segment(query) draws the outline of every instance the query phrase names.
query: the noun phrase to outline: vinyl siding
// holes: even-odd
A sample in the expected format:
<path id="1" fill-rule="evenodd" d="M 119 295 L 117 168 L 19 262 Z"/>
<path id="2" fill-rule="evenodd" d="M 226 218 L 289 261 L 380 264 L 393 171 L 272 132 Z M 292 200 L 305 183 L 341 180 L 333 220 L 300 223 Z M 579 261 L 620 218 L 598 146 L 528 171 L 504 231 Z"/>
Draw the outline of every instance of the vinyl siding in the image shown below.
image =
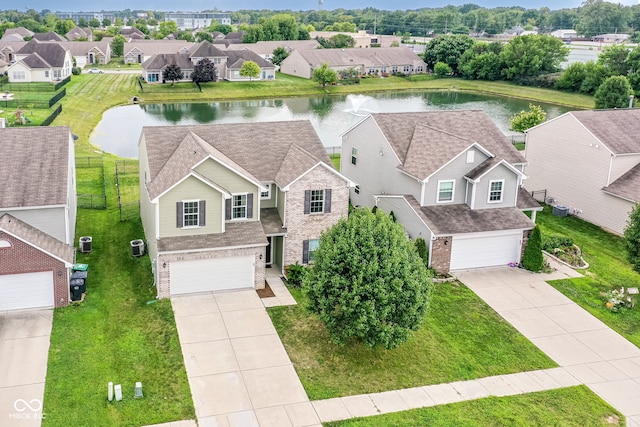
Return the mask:
<path id="1" fill-rule="evenodd" d="M 431 232 L 404 198 L 400 197 L 380 197 L 378 200 L 378 208 L 389 214 L 392 210 L 396 218 L 400 224 L 402 224 L 411 239 L 416 239 L 421 236 L 426 241 L 428 246 L 432 236 Z"/>
<path id="2" fill-rule="evenodd" d="M 194 177 L 189 177 L 175 187 L 169 192 L 162 196 L 159 201 L 159 218 L 160 238 L 172 236 L 179 236 L 198 235 L 222 232 L 222 209 L 223 197 L 221 193 Z M 206 225 L 202 227 L 176 228 L 176 203 L 184 200 L 206 200 Z"/>
<path id="3" fill-rule="evenodd" d="M 280 65 L 280 72 L 286 74 L 309 79 L 312 77 L 312 72 L 311 67 L 307 61 L 298 52 L 294 50 Z"/>
<path id="4" fill-rule="evenodd" d="M 478 183 L 469 186 L 470 193 L 472 187 L 475 187 L 475 193 L 473 209 L 512 207 L 516 205 L 518 179 L 514 172 L 502 164 L 484 175 Z M 502 202 L 498 202 L 488 203 L 490 182 L 493 180 L 504 180 L 503 189 Z"/>
<path id="5" fill-rule="evenodd" d="M 145 235 L 150 247 L 148 249 L 151 259 L 155 259 L 157 257 L 157 253 L 156 236 L 156 229 L 155 206 L 149 199 L 146 189 L 146 184 L 148 180 L 149 173 L 148 168 L 148 163 L 146 147 L 143 135 L 139 144 L 139 164 L 140 200 L 140 214 Z"/>
<path id="6" fill-rule="evenodd" d="M 640 154 L 636 155 L 632 155 L 616 156 L 611 158 L 611 170 L 608 185 L 612 183 L 635 166 L 640 163 Z"/>
<path id="7" fill-rule="evenodd" d="M 283 223 L 284 227 L 286 227 L 287 226 L 285 222 L 286 220 L 285 215 L 286 201 L 287 193 L 280 190 L 280 188 L 276 186 L 275 185 L 273 186 L 277 188 L 277 196 L 276 194 L 277 202 L 277 210 Z"/>
<path id="8" fill-rule="evenodd" d="M 465 203 L 466 186 L 467 181 L 464 179 L 464 175 L 478 166 L 488 158 L 484 153 L 474 149 L 475 153 L 474 163 L 466 163 L 466 151 L 459 155 L 440 170 L 431 176 L 425 184 L 425 196 L 423 206 L 450 204 L 461 204 Z M 437 202 L 438 192 L 438 181 L 447 180 L 451 180 L 455 178 L 454 199 L 452 202 L 440 203 Z M 415 198 L 420 202 L 420 197 Z"/>
<path id="9" fill-rule="evenodd" d="M 66 243 L 73 245 L 74 243 L 76 226 L 77 210 L 77 188 L 76 179 L 75 156 L 75 145 L 71 133 L 69 136 L 69 152 L 67 185 L 68 185 L 67 193 L 68 197 L 68 212 L 69 228 Z"/>
<path id="10" fill-rule="evenodd" d="M 67 213 L 65 207 L 39 207 L 41 208 L 4 211 L 0 209 L 0 216 L 7 213 L 46 233 L 63 242 L 66 242 L 68 238 L 66 223 L 66 217 Z"/>
<path id="11" fill-rule="evenodd" d="M 415 179 L 401 172 L 397 168 L 399 163 L 397 158 L 388 142 L 373 119 L 369 117 L 345 134 L 342 141 L 341 173 L 349 178 L 360 186 L 360 194 L 356 194 L 353 188 L 349 191 L 352 203 L 356 206 L 366 206 L 373 207 L 375 203 L 373 196 L 383 194 L 412 194 L 419 202 L 421 195 L 422 183 Z M 352 146 L 358 149 L 356 166 L 351 163 Z"/>
<path id="12" fill-rule="evenodd" d="M 558 204 L 581 210 L 579 216 L 588 221 L 617 233 L 622 233 L 631 204 L 620 199 L 606 194 L 601 190 L 607 184 L 611 155 L 577 120 L 567 114 L 529 131 L 527 136 L 526 153 L 528 164 L 524 169 L 528 179 L 524 181 L 527 191 L 547 190 L 547 196 L 555 199 Z"/>
<path id="13" fill-rule="evenodd" d="M 260 208 L 271 208 L 276 207 L 277 195 L 277 187 L 275 183 L 271 183 L 271 189 L 270 198 L 268 199 L 262 199 L 261 197 L 260 204 Z"/>

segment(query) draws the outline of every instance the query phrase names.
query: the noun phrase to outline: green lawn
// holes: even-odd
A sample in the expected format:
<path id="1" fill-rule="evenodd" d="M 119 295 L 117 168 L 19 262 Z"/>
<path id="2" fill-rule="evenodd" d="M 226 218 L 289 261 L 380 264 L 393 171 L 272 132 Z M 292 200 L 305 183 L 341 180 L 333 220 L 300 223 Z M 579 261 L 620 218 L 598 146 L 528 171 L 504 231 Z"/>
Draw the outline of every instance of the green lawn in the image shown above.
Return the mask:
<path id="1" fill-rule="evenodd" d="M 499 316 L 470 290 L 457 282 L 434 285 L 434 291 L 427 319 L 410 340 L 394 350 L 372 349 L 361 346 L 346 346 L 342 348 L 331 343 L 325 327 L 315 316 L 309 314 L 304 307 L 307 301 L 300 291 L 292 291 L 300 305 L 289 307 L 279 307 L 268 310 L 274 324 L 311 400 L 413 387 L 553 367 L 557 365 L 552 361 Z"/>
<path id="2" fill-rule="evenodd" d="M 431 426 L 482 427 L 495 426 L 515 427 L 546 426 L 570 426 L 593 427 L 616 425 L 626 425 L 623 416 L 592 392 L 585 386 L 574 387 L 506 397 L 492 397 L 451 404 L 338 422 L 324 423 L 325 427 L 376 427 L 389 426 L 400 427 Z"/>
<path id="3" fill-rule="evenodd" d="M 623 310 L 617 313 L 609 311 L 605 306 L 599 292 L 622 287 L 640 287 L 640 274 L 634 272 L 626 259 L 626 252 L 623 239 L 605 231 L 598 227 L 573 216 L 563 217 L 552 216 L 550 207 L 545 207 L 544 212 L 539 213 L 536 221 L 539 225 L 543 234 L 548 233 L 558 233 L 570 236 L 582 250 L 584 259 L 591 265 L 586 272 L 585 277 L 549 282 L 553 286 L 636 345 L 640 347 L 640 298 L 637 298 L 637 306 L 630 310 Z"/>

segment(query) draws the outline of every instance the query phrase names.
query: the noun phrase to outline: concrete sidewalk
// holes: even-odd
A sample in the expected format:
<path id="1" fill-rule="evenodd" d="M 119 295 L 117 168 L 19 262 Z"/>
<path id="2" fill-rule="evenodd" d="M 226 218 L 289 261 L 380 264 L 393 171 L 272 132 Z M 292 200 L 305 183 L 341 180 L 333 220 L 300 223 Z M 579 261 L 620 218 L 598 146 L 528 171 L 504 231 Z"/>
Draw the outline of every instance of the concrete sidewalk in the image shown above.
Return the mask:
<path id="1" fill-rule="evenodd" d="M 624 414 L 630 427 L 640 427 L 640 349 L 634 345 L 551 286 L 545 281 L 563 278 L 582 276 L 569 268 L 556 263 L 551 264 L 557 270 L 551 274 L 538 274 L 515 268 L 497 268 L 458 272 L 456 277 L 471 289 L 519 331 L 580 382 L 585 384 L 606 401 Z"/>

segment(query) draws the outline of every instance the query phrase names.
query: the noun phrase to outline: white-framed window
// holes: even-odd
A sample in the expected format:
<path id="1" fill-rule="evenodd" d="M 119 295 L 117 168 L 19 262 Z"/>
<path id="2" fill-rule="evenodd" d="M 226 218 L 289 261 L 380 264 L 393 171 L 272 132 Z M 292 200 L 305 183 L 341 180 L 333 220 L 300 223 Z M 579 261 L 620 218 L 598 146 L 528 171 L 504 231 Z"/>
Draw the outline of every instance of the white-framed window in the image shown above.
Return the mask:
<path id="1" fill-rule="evenodd" d="M 358 185 L 356 185 L 354 189 L 354 193 L 356 194 L 360 194 L 360 186 Z"/>
<path id="2" fill-rule="evenodd" d="M 308 262 L 311 263 L 314 261 L 314 257 L 315 253 L 319 247 L 320 240 L 318 239 L 310 239 L 309 242 L 308 258 Z"/>
<path id="3" fill-rule="evenodd" d="M 199 200 L 193 201 L 183 201 L 183 211 L 182 213 L 183 217 L 183 221 L 182 223 L 184 228 L 189 227 L 196 227 L 200 225 L 199 216 Z"/>
<path id="4" fill-rule="evenodd" d="M 438 180 L 438 189 L 437 202 L 440 203 L 447 202 L 451 202 L 454 200 L 454 196 L 455 180 Z"/>
<path id="5" fill-rule="evenodd" d="M 311 190 L 310 213 L 324 213 L 324 190 Z"/>
<path id="6" fill-rule="evenodd" d="M 48 78 L 49 78 L 49 70 L 45 70 L 44 73 L 45 77 Z"/>
<path id="7" fill-rule="evenodd" d="M 25 71 L 21 70 L 17 70 L 19 71 L 13 71 L 12 76 L 13 76 L 13 80 L 24 80 L 26 79 L 26 75 Z"/>
<path id="8" fill-rule="evenodd" d="M 237 195 L 233 195 L 232 210 L 231 215 L 231 219 L 247 219 L 247 194 L 239 194 Z"/>
<path id="9" fill-rule="evenodd" d="M 466 163 L 469 164 L 474 163 L 475 154 L 475 150 L 468 150 L 466 153 Z"/>
<path id="10" fill-rule="evenodd" d="M 261 191 L 261 195 L 260 193 L 261 199 L 270 199 L 271 197 L 271 192 L 272 184 L 268 183 L 270 184 L 266 184 L 267 190 L 265 191 Z"/>
<path id="11" fill-rule="evenodd" d="M 356 147 L 352 147 L 351 156 L 351 163 L 354 165 L 358 164 L 357 163 L 357 151 L 358 151 Z"/>
<path id="12" fill-rule="evenodd" d="M 497 203 L 502 202 L 503 198 L 504 186 L 504 180 L 491 180 L 489 183 L 489 188 L 488 203 Z"/>

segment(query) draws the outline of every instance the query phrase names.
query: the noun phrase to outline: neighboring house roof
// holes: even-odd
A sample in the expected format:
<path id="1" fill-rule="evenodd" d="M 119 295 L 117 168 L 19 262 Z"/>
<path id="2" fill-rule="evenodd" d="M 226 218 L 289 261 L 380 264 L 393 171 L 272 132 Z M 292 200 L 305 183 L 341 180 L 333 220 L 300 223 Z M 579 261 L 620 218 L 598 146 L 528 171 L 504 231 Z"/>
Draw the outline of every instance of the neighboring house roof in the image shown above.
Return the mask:
<path id="1" fill-rule="evenodd" d="M 67 50 L 58 43 L 46 42 L 41 42 L 36 39 L 33 39 L 16 52 L 17 55 L 28 55 L 34 53 L 36 53 L 49 64 L 53 67 L 59 68 L 64 67 L 65 58 Z"/>
<path id="2" fill-rule="evenodd" d="M 225 224 L 225 232 L 200 235 L 195 235 L 164 237 L 158 240 L 158 251 L 163 252 L 188 251 L 207 250 L 226 247 L 249 246 L 267 246 L 267 242 L 263 228 L 260 221 L 248 221 L 240 223 L 229 223 Z"/>
<path id="3" fill-rule="evenodd" d="M 15 34 L 16 34 L 22 37 L 22 38 L 27 37 L 32 37 L 35 33 L 30 30 L 26 29 L 25 27 L 19 27 L 15 28 L 9 28 L 5 30 L 4 36 Z"/>
<path id="4" fill-rule="evenodd" d="M 275 49 L 279 47 L 283 48 L 288 52 L 295 50 L 306 50 L 317 49 L 320 45 L 317 40 L 312 39 L 310 40 L 295 40 L 273 41 L 260 41 L 250 44 L 236 44 L 230 45 L 230 49 L 238 50 L 245 49 L 252 51 L 260 55 L 268 56 L 272 54 Z"/>
<path id="5" fill-rule="evenodd" d="M 99 42 L 93 41 L 78 41 L 60 42 L 59 44 L 66 49 L 69 50 L 72 56 L 84 56 L 88 55 L 89 51 L 95 48 L 99 50 L 102 54 L 106 55 L 108 51 L 109 47 L 109 39 L 103 39 Z"/>
<path id="6" fill-rule="evenodd" d="M 194 66 L 190 59 L 190 55 L 185 53 L 174 53 L 172 54 L 160 54 L 154 55 L 143 63 L 142 66 L 144 70 L 161 70 L 170 64 L 177 64 L 183 71 L 193 69 Z"/>
<path id="7" fill-rule="evenodd" d="M 21 62 L 26 65 L 31 69 L 48 69 L 52 68 L 51 64 L 50 64 L 45 60 L 36 52 L 31 54 L 22 60 Z"/>
<path id="8" fill-rule="evenodd" d="M 92 34 L 92 32 L 90 28 L 86 28 L 84 29 L 77 26 L 76 27 L 69 31 L 65 36 L 68 40 L 74 40 L 80 38 L 90 38 Z"/>
<path id="9" fill-rule="evenodd" d="M 517 198 L 516 207 L 521 210 L 542 210 L 542 208 L 537 200 L 523 187 L 519 187 L 518 192 Z"/>
<path id="10" fill-rule="evenodd" d="M 64 205 L 68 204 L 67 183 L 69 157 L 70 131 L 68 127 L 28 127 L 24 128 L 0 128 L 0 156 L 3 160 L 0 164 L 0 180 L 3 184 L 3 189 L 0 193 L 0 208 L 49 206 L 50 205 Z"/>
<path id="11" fill-rule="evenodd" d="M 595 110 L 575 111 L 567 113 L 576 119 L 599 140 L 614 154 L 625 154 L 640 153 L 640 141 L 637 136 L 640 135 L 640 109 L 609 109 L 607 110 Z"/>
<path id="12" fill-rule="evenodd" d="M 385 48 L 365 49 L 361 48 L 339 49 L 322 49 L 296 50 L 312 68 L 319 66 L 325 62 L 331 67 L 348 66 L 363 66 L 368 68 L 398 65 L 406 65 L 418 63 L 424 63 L 424 61 L 409 49 L 404 47 L 398 47 L 396 48 Z"/>
<path id="13" fill-rule="evenodd" d="M 135 40 L 130 42 L 125 43 L 123 50 L 125 56 L 131 53 L 132 50 L 136 49 L 146 56 L 150 56 L 163 53 L 178 53 L 183 49 L 188 50 L 194 43 L 181 40 Z"/>
<path id="14" fill-rule="evenodd" d="M 512 164 L 525 163 L 525 159 L 487 115 L 482 110 L 452 110 L 450 111 L 436 111 L 413 113 L 375 113 L 370 115 L 378 125 L 405 169 L 414 176 L 425 178 L 474 142 L 495 157 L 503 159 Z M 444 138 L 446 144 L 442 143 Z"/>
<path id="15" fill-rule="evenodd" d="M 32 39 L 40 41 L 68 41 L 64 37 L 52 31 L 48 31 L 50 32 L 40 33 L 34 33 L 32 37 Z"/>
<path id="16" fill-rule="evenodd" d="M 145 34 L 142 31 L 135 27 L 131 27 L 129 28 L 123 28 L 120 30 L 120 34 L 124 36 L 134 36 L 132 35 L 142 36 L 142 38 L 145 38 Z"/>
<path id="17" fill-rule="evenodd" d="M 313 155 L 296 144 L 292 144 L 286 154 L 283 160 L 280 168 L 275 178 L 276 184 L 281 188 L 286 187 L 299 177 L 318 163 L 318 159 Z"/>
<path id="18" fill-rule="evenodd" d="M 636 203 L 640 202 L 640 164 L 638 164 L 608 186 L 603 188 L 603 190 L 614 195 Z"/>
<path id="19" fill-rule="evenodd" d="M 242 43 L 243 38 L 244 36 L 244 32 L 242 31 L 238 31 L 240 32 L 229 32 L 224 38 L 224 39 L 229 41 L 232 43 Z"/>
<path id="20" fill-rule="evenodd" d="M 260 221 L 262 224 L 264 232 L 267 235 L 279 234 L 286 233 L 287 229 L 283 227 L 283 223 L 278 212 L 277 208 L 262 208 L 260 211 Z"/>
<path id="21" fill-rule="evenodd" d="M 0 217 L 0 231 L 3 231 L 25 242 L 46 252 L 68 264 L 73 264 L 75 259 L 75 252 L 74 248 L 22 221 L 6 213 Z"/>
<path id="22" fill-rule="evenodd" d="M 502 165 L 513 172 L 515 175 L 519 176 L 524 177 L 523 173 L 511 165 L 503 159 L 492 157 L 487 159 L 479 165 L 464 175 L 469 180 L 475 183 L 479 179 L 484 175 L 500 165 Z"/>
<path id="23" fill-rule="evenodd" d="M 192 45 L 190 49 L 190 54 L 192 57 L 201 58 L 208 57 L 206 58 L 217 57 L 224 57 L 228 55 L 209 41 L 205 40 L 201 42 L 193 45 Z"/>
<path id="24" fill-rule="evenodd" d="M 7 34 L 5 33 L 0 41 L 0 42 L 17 41 L 23 41 L 24 39 L 21 35 L 17 34 Z"/>
<path id="25" fill-rule="evenodd" d="M 231 161 L 259 182 L 276 182 L 276 177 L 284 167 L 296 168 L 295 161 L 299 156 L 290 152 L 294 144 L 298 146 L 294 151 L 316 159 L 314 164 L 305 160 L 305 165 L 312 165 L 322 162 L 333 168 L 325 149 L 313 127 L 309 121 L 222 124 L 185 126 L 155 126 L 142 128 L 147 151 L 147 156 L 149 167 L 149 177 L 148 189 L 152 199 L 165 191 L 185 176 L 194 167 L 214 152 L 196 144 L 204 142 L 224 156 L 223 162 Z M 175 169 L 170 179 L 166 177 L 165 167 L 169 171 Z M 182 144 L 189 135 L 196 135 L 186 144 Z M 288 176 L 281 181 L 286 182 L 295 179 Z M 183 145 L 184 151 L 177 150 Z"/>
<path id="26" fill-rule="evenodd" d="M 274 64 L 268 61 L 261 57 L 256 53 L 249 50 L 227 50 L 225 56 L 228 56 L 227 63 L 227 68 L 232 69 L 238 69 L 247 61 L 252 61 L 256 63 L 261 68 L 275 68 Z"/>

